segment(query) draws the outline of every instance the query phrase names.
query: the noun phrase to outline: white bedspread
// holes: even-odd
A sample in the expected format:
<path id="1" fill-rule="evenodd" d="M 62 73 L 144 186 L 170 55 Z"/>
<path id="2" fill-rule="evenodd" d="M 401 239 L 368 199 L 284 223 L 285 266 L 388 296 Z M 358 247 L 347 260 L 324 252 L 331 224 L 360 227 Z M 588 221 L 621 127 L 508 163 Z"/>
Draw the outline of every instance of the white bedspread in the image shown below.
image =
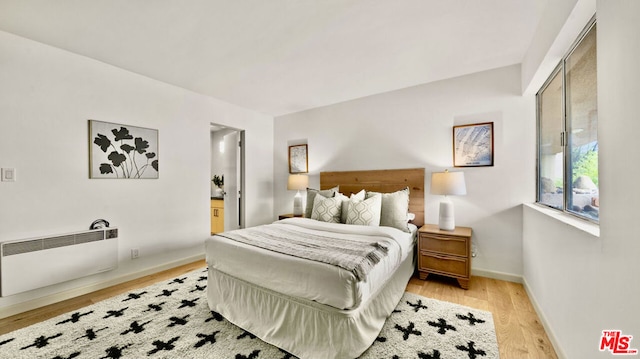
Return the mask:
<path id="1" fill-rule="evenodd" d="M 416 228 L 411 225 L 412 233 L 406 233 L 390 227 L 376 227 L 328 223 L 302 218 L 293 218 L 274 222 L 275 226 L 293 226 L 297 230 L 315 234 L 333 235 L 345 238 L 356 235 L 367 235 L 375 237 L 393 238 L 396 245 L 392 245 L 387 256 L 372 269 L 364 281 L 358 281 L 351 272 L 325 263 L 321 263 L 274 252 L 238 242 L 219 236 L 214 236 L 206 240 L 205 246 L 208 265 L 216 270 L 240 279 L 289 296 L 307 299 L 341 309 L 349 309 L 356 308 L 377 292 L 413 248 Z"/>

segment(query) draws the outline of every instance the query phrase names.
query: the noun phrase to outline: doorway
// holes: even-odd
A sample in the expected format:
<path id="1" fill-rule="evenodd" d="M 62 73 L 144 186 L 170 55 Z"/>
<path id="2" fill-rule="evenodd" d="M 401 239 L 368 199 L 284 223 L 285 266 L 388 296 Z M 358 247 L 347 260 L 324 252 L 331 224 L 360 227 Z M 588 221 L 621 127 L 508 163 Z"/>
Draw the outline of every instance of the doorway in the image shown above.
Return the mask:
<path id="1" fill-rule="evenodd" d="M 245 219 L 244 212 L 245 208 L 244 199 L 244 139 L 244 130 L 227 127 L 211 123 L 211 172 L 210 176 L 211 186 L 211 234 L 237 229 L 244 228 Z M 214 183 L 214 179 L 218 179 L 217 184 L 223 183 L 219 186 Z"/>

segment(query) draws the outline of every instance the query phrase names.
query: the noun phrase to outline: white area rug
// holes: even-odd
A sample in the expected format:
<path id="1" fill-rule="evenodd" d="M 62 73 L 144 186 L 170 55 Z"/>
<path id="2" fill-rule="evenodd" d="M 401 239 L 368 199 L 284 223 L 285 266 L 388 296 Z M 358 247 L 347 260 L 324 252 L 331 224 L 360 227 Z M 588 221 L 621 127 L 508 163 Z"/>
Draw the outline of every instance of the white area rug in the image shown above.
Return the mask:
<path id="1" fill-rule="evenodd" d="M 228 322 L 220 315 L 209 310 L 206 300 L 206 271 L 198 270 L 183 276 L 124 294 L 25 328 L 0 336 L 0 358 L 37 358 L 60 359 L 83 358 L 178 358 L 285 359 L 294 357 Z M 398 306 L 385 325 L 378 338 L 361 358 L 417 358 L 421 359 L 454 358 L 499 358 L 498 347 L 491 313 L 427 298 L 409 293 L 405 293 Z"/>

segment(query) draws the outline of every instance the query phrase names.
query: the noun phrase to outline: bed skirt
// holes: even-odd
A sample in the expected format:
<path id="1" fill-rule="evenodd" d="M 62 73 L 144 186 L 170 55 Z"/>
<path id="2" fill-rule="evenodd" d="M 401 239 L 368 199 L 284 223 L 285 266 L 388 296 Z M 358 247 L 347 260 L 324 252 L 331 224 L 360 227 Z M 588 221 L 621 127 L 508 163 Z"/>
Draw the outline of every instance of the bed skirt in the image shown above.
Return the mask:
<path id="1" fill-rule="evenodd" d="M 409 255 L 378 293 L 355 309 L 343 310 L 304 299 L 290 297 L 238 279 L 209 267 L 207 295 L 208 303 L 211 310 L 219 313 L 232 323 L 269 343 L 303 359 L 356 358 L 360 355 L 374 342 L 388 317 L 398 304 L 414 271 L 414 255 Z"/>

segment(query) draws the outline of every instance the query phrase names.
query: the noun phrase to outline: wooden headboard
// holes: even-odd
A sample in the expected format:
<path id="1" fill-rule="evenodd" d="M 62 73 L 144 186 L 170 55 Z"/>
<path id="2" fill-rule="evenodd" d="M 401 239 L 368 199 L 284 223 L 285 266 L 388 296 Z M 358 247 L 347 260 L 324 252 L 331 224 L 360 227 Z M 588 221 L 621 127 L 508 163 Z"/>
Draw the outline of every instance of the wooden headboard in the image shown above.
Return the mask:
<path id="1" fill-rule="evenodd" d="M 424 223 L 424 182 L 425 168 L 415 168 L 411 169 L 372 170 L 364 171 L 320 172 L 320 189 L 327 189 L 339 186 L 341 192 L 347 196 L 352 193 L 356 193 L 363 189 L 370 191 L 386 193 L 394 192 L 409 187 L 410 194 L 409 199 L 409 212 L 414 213 L 416 218 L 411 222 L 420 228 Z"/>

